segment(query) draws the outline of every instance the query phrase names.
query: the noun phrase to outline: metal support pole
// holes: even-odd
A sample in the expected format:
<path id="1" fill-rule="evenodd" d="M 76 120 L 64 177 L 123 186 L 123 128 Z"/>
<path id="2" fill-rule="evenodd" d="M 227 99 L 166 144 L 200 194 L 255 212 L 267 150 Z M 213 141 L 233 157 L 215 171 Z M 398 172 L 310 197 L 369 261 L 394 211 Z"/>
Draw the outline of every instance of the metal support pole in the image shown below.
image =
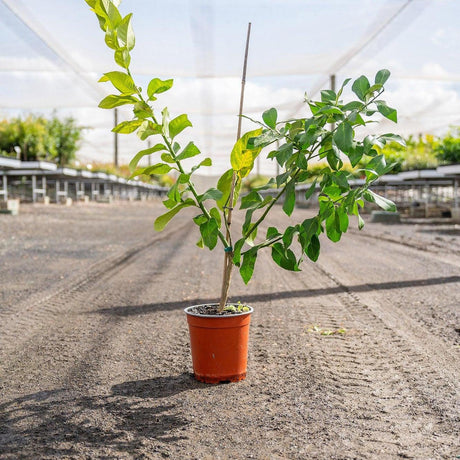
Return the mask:
<path id="1" fill-rule="evenodd" d="M 34 204 L 36 201 L 36 177 L 34 174 L 32 177 L 32 200 Z"/>
<path id="2" fill-rule="evenodd" d="M 56 186 L 55 195 L 56 203 L 59 203 L 60 187 L 60 182 L 57 178 L 56 182 Z"/>

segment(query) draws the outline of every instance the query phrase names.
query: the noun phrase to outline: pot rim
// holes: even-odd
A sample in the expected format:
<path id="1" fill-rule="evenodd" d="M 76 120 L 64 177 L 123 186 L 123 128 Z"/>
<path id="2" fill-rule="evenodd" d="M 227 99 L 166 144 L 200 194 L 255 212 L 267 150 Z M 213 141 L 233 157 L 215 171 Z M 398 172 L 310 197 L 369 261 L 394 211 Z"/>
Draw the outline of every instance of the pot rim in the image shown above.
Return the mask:
<path id="1" fill-rule="evenodd" d="M 201 318 L 209 318 L 218 319 L 229 318 L 246 315 L 253 313 L 254 309 L 250 306 L 245 304 L 244 306 L 248 307 L 251 310 L 247 311 L 235 313 L 231 315 L 206 315 L 193 313 L 189 311 L 188 310 L 196 307 L 218 305 L 218 303 L 207 303 L 205 304 L 194 305 L 184 308 L 184 312 L 188 315 Z M 230 306 L 233 303 L 229 303 Z"/>

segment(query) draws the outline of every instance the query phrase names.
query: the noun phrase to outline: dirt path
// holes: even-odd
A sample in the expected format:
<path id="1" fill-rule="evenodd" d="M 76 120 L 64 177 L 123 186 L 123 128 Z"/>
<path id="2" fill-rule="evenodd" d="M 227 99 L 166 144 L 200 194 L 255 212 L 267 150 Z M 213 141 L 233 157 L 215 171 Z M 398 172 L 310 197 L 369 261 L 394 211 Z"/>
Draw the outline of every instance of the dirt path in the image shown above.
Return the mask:
<path id="1" fill-rule="evenodd" d="M 214 299 L 219 291 L 221 260 L 216 267 L 209 252 L 194 247 L 197 236 L 183 217 L 175 219 L 171 237 L 151 232 L 152 216 L 160 210 L 151 204 L 147 208 L 114 206 L 49 211 L 59 224 L 59 235 L 49 231 L 49 217 L 32 208 L 14 222 L 1 219 L 2 291 L 0 317 L 0 458 L 121 458 L 227 459 L 338 458 L 454 458 L 459 455 L 459 329 L 460 257 L 455 251 L 431 251 L 405 244 L 396 226 L 389 238 L 374 240 L 353 231 L 338 245 L 325 243 L 318 265 L 307 263 L 299 274 L 276 270 L 267 252 L 258 258 L 256 275 L 247 288 L 235 277 L 232 300 L 242 300 L 255 306 L 251 328 L 248 380 L 237 384 L 210 386 L 193 381 L 186 323 L 182 307 Z M 371 225 L 365 231 L 382 234 L 389 229 Z M 39 285 L 27 285 L 40 266 Z M 12 235 L 24 240 L 10 245 Z M 27 228 L 34 221 L 34 234 Z M 286 219 L 280 214 L 276 218 L 281 223 Z M 42 253 L 35 249 L 46 245 Z"/>

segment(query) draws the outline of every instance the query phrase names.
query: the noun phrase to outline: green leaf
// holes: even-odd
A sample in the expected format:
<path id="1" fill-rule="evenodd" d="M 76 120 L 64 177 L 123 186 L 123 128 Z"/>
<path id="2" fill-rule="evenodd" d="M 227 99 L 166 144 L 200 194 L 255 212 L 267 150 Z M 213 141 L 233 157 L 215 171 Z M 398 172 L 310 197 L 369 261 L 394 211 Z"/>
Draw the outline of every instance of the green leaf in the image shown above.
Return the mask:
<path id="1" fill-rule="evenodd" d="M 175 161 L 171 154 L 166 152 L 162 154 L 161 153 L 161 158 L 164 162 L 172 164 L 176 163 L 175 162 Z"/>
<path id="2" fill-rule="evenodd" d="M 169 112 L 167 107 L 164 107 L 161 113 L 162 113 L 162 122 L 161 127 L 162 133 L 165 137 L 169 137 L 169 121 L 170 123 L 169 116 Z"/>
<path id="3" fill-rule="evenodd" d="M 370 84 L 366 76 L 362 75 L 356 80 L 354 82 L 352 86 L 352 90 L 357 96 L 360 100 L 365 101 L 366 97 L 366 95 L 370 87 Z"/>
<path id="4" fill-rule="evenodd" d="M 177 160 L 181 161 L 182 160 L 193 157 L 200 154 L 201 153 L 199 149 L 197 148 L 193 142 L 189 142 L 182 152 L 177 156 Z M 170 131 L 171 133 L 171 128 L 172 122 L 170 124 Z"/>
<path id="5" fill-rule="evenodd" d="M 290 178 L 292 171 L 290 170 L 287 171 L 277 176 L 276 177 L 276 183 L 278 188 L 283 184 Z"/>
<path id="6" fill-rule="evenodd" d="M 146 103 L 142 101 L 138 101 L 134 106 L 133 111 L 135 116 L 140 119 L 144 119 L 153 116 L 153 112 L 150 106 Z"/>
<path id="7" fill-rule="evenodd" d="M 255 190 L 253 190 L 250 192 L 241 199 L 241 203 L 240 208 L 241 210 L 250 208 L 256 206 L 263 201 L 263 199 L 261 195 Z"/>
<path id="8" fill-rule="evenodd" d="M 339 228 L 342 233 L 344 233 L 347 231 L 349 223 L 349 219 L 347 214 L 345 210 L 341 207 L 337 208 L 336 209 L 336 215 L 338 216 L 339 222 Z"/>
<path id="9" fill-rule="evenodd" d="M 229 200 L 230 194 L 233 175 L 233 169 L 230 169 L 223 173 L 223 174 L 219 179 L 217 185 L 217 189 L 222 192 L 222 198 L 217 201 L 217 206 L 218 204 L 219 209 L 223 209 L 224 206 L 233 207 L 237 200 L 241 186 L 242 182 L 239 180 L 236 185 L 234 193 L 234 197 L 233 204 L 230 205 Z"/>
<path id="10" fill-rule="evenodd" d="M 262 117 L 266 125 L 274 129 L 276 128 L 277 114 L 277 112 L 275 108 L 270 108 L 263 113 Z"/>
<path id="11" fill-rule="evenodd" d="M 169 126 L 169 134 L 171 139 L 173 139 L 181 132 L 187 127 L 192 126 L 191 122 L 189 120 L 186 114 L 182 114 L 170 121 Z"/>
<path id="12" fill-rule="evenodd" d="M 375 77 L 375 83 L 377 84 L 384 85 L 390 76 L 390 71 L 386 69 L 383 69 L 378 71 Z"/>
<path id="13" fill-rule="evenodd" d="M 241 238 L 234 244 L 233 251 L 233 262 L 236 266 L 240 267 L 241 255 L 241 250 L 245 242 L 245 238 Z"/>
<path id="14" fill-rule="evenodd" d="M 357 144 L 354 148 L 347 152 L 347 155 L 349 159 L 352 166 L 353 167 L 355 167 L 360 161 L 363 155 L 364 151 L 364 149 L 362 145 Z"/>
<path id="15" fill-rule="evenodd" d="M 338 242 L 341 238 L 340 223 L 340 221 L 335 210 L 334 211 L 326 220 L 326 232 L 327 236 L 330 240 L 334 242 Z"/>
<path id="16" fill-rule="evenodd" d="M 315 234 L 313 234 L 309 243 L 305 251 L 308 257 L 315 263 L 318 259 L 320 251 L 320 244 L 318 236 Z"/>
<path id="17" fill-rule="evenodd" d="M 262 128 L 259 129 L 245 133 L 235 144 L 230 155 L 231 165 L 241 179 L 247 176 L 253 168 L 254 162 L 261 150 L 261 147 L 247 149 L 248 139 L 259 136 L 262 132 Z"/>
<path id="18" fill-rule="evenodd" d="M 136 93 L 137 89 L 133 80 L 130 75 L 120 71 L 114 71 L 105 73 L 104 72 L 104 76 L 98 81 L 107 81 L 106 78 L 112 83 L 114 87 L 120 91 L 124 95 L 131 95 Z"/>
<path id="19" fill-rule="evenodd" d="M 126 47 L 128 50 L 132 50 L 135 45 L 135 37 L 131 23 L 132 13 L 130 13 L 121 21 L 120 25 L 116 29 L 119 43 L 121 43 L 122 47 Z"/>
<path id="20" fill-rule="evenodd" d="M 240 268 L 240 274 L 245 284 L 247 284 L 252 277 L 257 256 L 257 248 L 251 248 L 243 254 L 243 261 Z"/>
<path id="21" fill-rule="evenodd" d="M 123 49 L 119 49 L 115 50 L 114 55 L 114 59 L 117 64 L 126 69 L 129 67 L 131 59 L 129 52 L 127 48 L 121 48 Z"/>
<path id="22" fill-rule="evenodd" d="M 344 88 L 351 80 L 351 78 L 346 78 L 342 84 L 342 85 L 337 94 L 337 99 L 339 99 L 342 94 Z"/>
<path id="23" fill-rule="evenodd" d="M 137 120 L 126 121 L 122 122 L 112 129 L 112 132 L 114 132 L 122 134 L 128 134 L 133 132 L 137 130 L 138 127 L 142 124 L 142 120 L 139 120 L 135 119 Z"/>
<path id="24" fill-rule="evenodd" d="M 218 238 L 218 226 L 216 220 L 212 218 L 200 225 L 200 233 L 201 233 L 204 245 L 208 247 L 211 250 L 216 246 Z"/>
<path id="25" fill-rule="evenodd" d="M 166 213 L 160 216 L 155 220 L 154 225 L 154 229 L 157 231 L 162 231 L 172 218 L 183 208 L 191 206 L 195 204 L 192 199 L 188 199 L 175 207 Z"/>
<path id="26" fill-rule="evenodd" d="M 202 166 L 212 166 L 212 160 L 209 158 L 205 158 L 204 160 L 199 163 L 199 164 L 192 167 L 191 169 L 191 173 L 192 173 L 198 169 Z"/>
<path id="27" fill-rule="evenodd" d="M 172 168 L 168 165 L 163 163 L 157 163 L 157 164 L 150 166 L 146 167 L 143 172 L 143 174 L 151 175 L 154 174 L 165 174 L 169 172 Z"/>
<path id="28" fill-rule="evenodd" d="M 198 202 L 203 202 L 206 200 L 211 199 L 217 201 L 221 199 L 223 195 L 223 193 L 219 190 L 215 188 L 210 188 L 203 194 L 198 197 Z"/>
<path id="29" fill-rule="evenodd" d="M 295 186 L 295 182 L 292 178 L 287 184 L 286 186 L 285 193 L 285 197 L 283 205 L 283 211 L 289 216 L 291 215 L 294 209 L 296 200 Z"/>
<path id="30" fill-rule="evenodd" d="M 148 120 L 143 120 L 143 121 L 139 128 L 138 129 L 137 133 L 138 137 L 142 140 L 144 140 L 147 138 L 152 135 L 160 134 L 162 129 L 160 125 L 154 123 Z"/>
<path id="31" fill-rule="evenodd" d="M 272 245 L 272 259 L 281 267 L 287 270 L 294 271 L 299 271 L 297 261 L 294 253 L 290 249 L 286 249 L 281 243 L 276 243 Z"/>
<path id="32" fill-rule="evenodd" d="M 361 102 L 357 101 L 351 101 L 343 106 L 342 109 L 344 111 L 361 111 L 364 106 L 365 105 Z"/>
<path id="33" fill-rule="evenodd" d="M 321 93 L 321 101 L 327 103 L 333 101 L 335 102 L 337 96 L 335 92 L 332 90 L 322 90 Z"/>
<path id="34" fill-rule="evenodd" d="M 353 141 L 354 133 L 352 127 L 346 120 L 337 126 L 337 129 L 333 136 L 333 140 L 336 146 L 343 152 L 349 152 L 353 147 Z"/>
<path id="35" fill-rule="evenodd" d="M 360 230 L 364 227 L 365 223 L 360 214 L 359 213 L 357 214 L 358 220 L 358 229 Z"/>
<path id="36" fill-rule="evenodd" d="M 386 211 L 396 212 L 396 207 L 394 203 L 390 200 L 386 198 L 381 196 L 370 190 L 367 190 L 363 195 L 366 200 L 372 202 L 376 204 L 381 208 Z"/>
<path id="37" fill-rule="evenodd" d="M 181 197 L 180 192 L 178 187 L 179 183 L 177 181 L 176 183 L 172 185 L 167 194 L 168 198 L 174 201 L 179 203 L 181 201 Z"/>
<path id="38" fill-rule="evenodd" d="M 379 140 L 383 140 L 386 142 L 394 142 L 404 147 L 406 146 L 406 141 L 400 136 L 395 134 L 389 133 L 384 134 L 379 136 L 378 137 Z"/>
<path id="39" fill-rule="evenodd" d="M 139 101 L 138 100 L 138 99 L 132 96 L 126 96 L 110 95 L 106 97 L 99 103 L 98 107 L 101 108 L 105 109 L 109 109 L 128 104 L 133 104 Z"/>
<path id="40" fill-rule="evenodd" d="M 168 90 L 172 87 L 173 83 L 173 79 L 163 80 L 162 80 L 158 78 L 153 78 L 150 82 L 147 89 L 147 93 L 149 97 L 150 100 L 154 100 L 157 99 L 153 96 L 156 94 L 162 93 Z"/>
<path id="41" fill-rule="evenodd" d="M 209 212 L 211 216 L 215 219 L 218 225 L 218 228 L 220 228 L 222 223 L 221 220 L 221 216 L 219 211 L 216 207 L 212 207 Z"/>
<path id="42" fill-rule="evenodd" d="M 382 101 L 375 101 L 378 110 L 383 116 L 392 121 L 396 123 L 397 123 L 397 113 L 396 109 L 394 109 L 386 105 L 386 102 Z"/>
<path id="43" fill-rule="evenodd" d="M 150 148 L 143 150 L 139 151 L 133 158 L 129 164 L 129 167 L 132 171 L 136 167 L 142 157 L 146 156 L 158 151 L 166 150 L 166 146 L 162 144 L 156 144 L 156 145 Z"/>
<path id="44" fill-rule="evenodd" d="M 284 165 L 291 157 L 293 153 L 293 144 L 289 143 L 286 143 L 279 147 L 277 151 L 276 152 L 276 159 L 280 166 L 284 166 Z"/>

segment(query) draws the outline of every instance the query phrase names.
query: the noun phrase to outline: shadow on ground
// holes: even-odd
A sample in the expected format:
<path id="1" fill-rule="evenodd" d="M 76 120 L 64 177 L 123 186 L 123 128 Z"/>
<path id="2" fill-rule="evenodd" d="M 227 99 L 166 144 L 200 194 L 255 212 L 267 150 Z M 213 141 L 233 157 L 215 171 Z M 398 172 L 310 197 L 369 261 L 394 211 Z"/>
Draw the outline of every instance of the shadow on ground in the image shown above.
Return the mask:
<path id="1" fill-rule="evenodd" d="M 342 292 L 367 292 L 372 291 L 429 286 L 433 285 L 455 283 L 460 282 L 460 276 L 451 276 L 449 277 L 440 277 L 424 279 L 364 284 L 350 286 L 340 285 L 326 288 L 297 290 L 257 294 L 246 294 L 239 296 L 233 296 L 234 301 L 243 299 L 246 303 L 270 301 L 272 300 L 294 298 L 307 298 L 328 295 L 335 295 Z M 119 316 L 126 316 L 139 315 L 162 311 L 168 311 L 186 308 L 187 306 L 218 302 L 218 298 L 197 298 L 179 301 L 159 302 L 159 303 L 128 306 L 117 306 L 96 310 L 95 313 Z"/>
<path id="2" fill-rule="evenodd" d="M 40 392 L 15 399 L 0 405 L 0 458 L 24 459 L 83 455 L 93 455 L 111 459 L 114 452 L 118 455 L 129 454 L 136 457 L 148 442 L 161 453 L 165 445 L 185 438 L 182 433 L 189 422 L 175 405 L 161 400 L 181 392 L 200 388 L 203 384 L 197 383 L 189 373 L 179 375 L 121 383 L 113 386 L 109 395 L 82 396 L 64 389 Z"/>

